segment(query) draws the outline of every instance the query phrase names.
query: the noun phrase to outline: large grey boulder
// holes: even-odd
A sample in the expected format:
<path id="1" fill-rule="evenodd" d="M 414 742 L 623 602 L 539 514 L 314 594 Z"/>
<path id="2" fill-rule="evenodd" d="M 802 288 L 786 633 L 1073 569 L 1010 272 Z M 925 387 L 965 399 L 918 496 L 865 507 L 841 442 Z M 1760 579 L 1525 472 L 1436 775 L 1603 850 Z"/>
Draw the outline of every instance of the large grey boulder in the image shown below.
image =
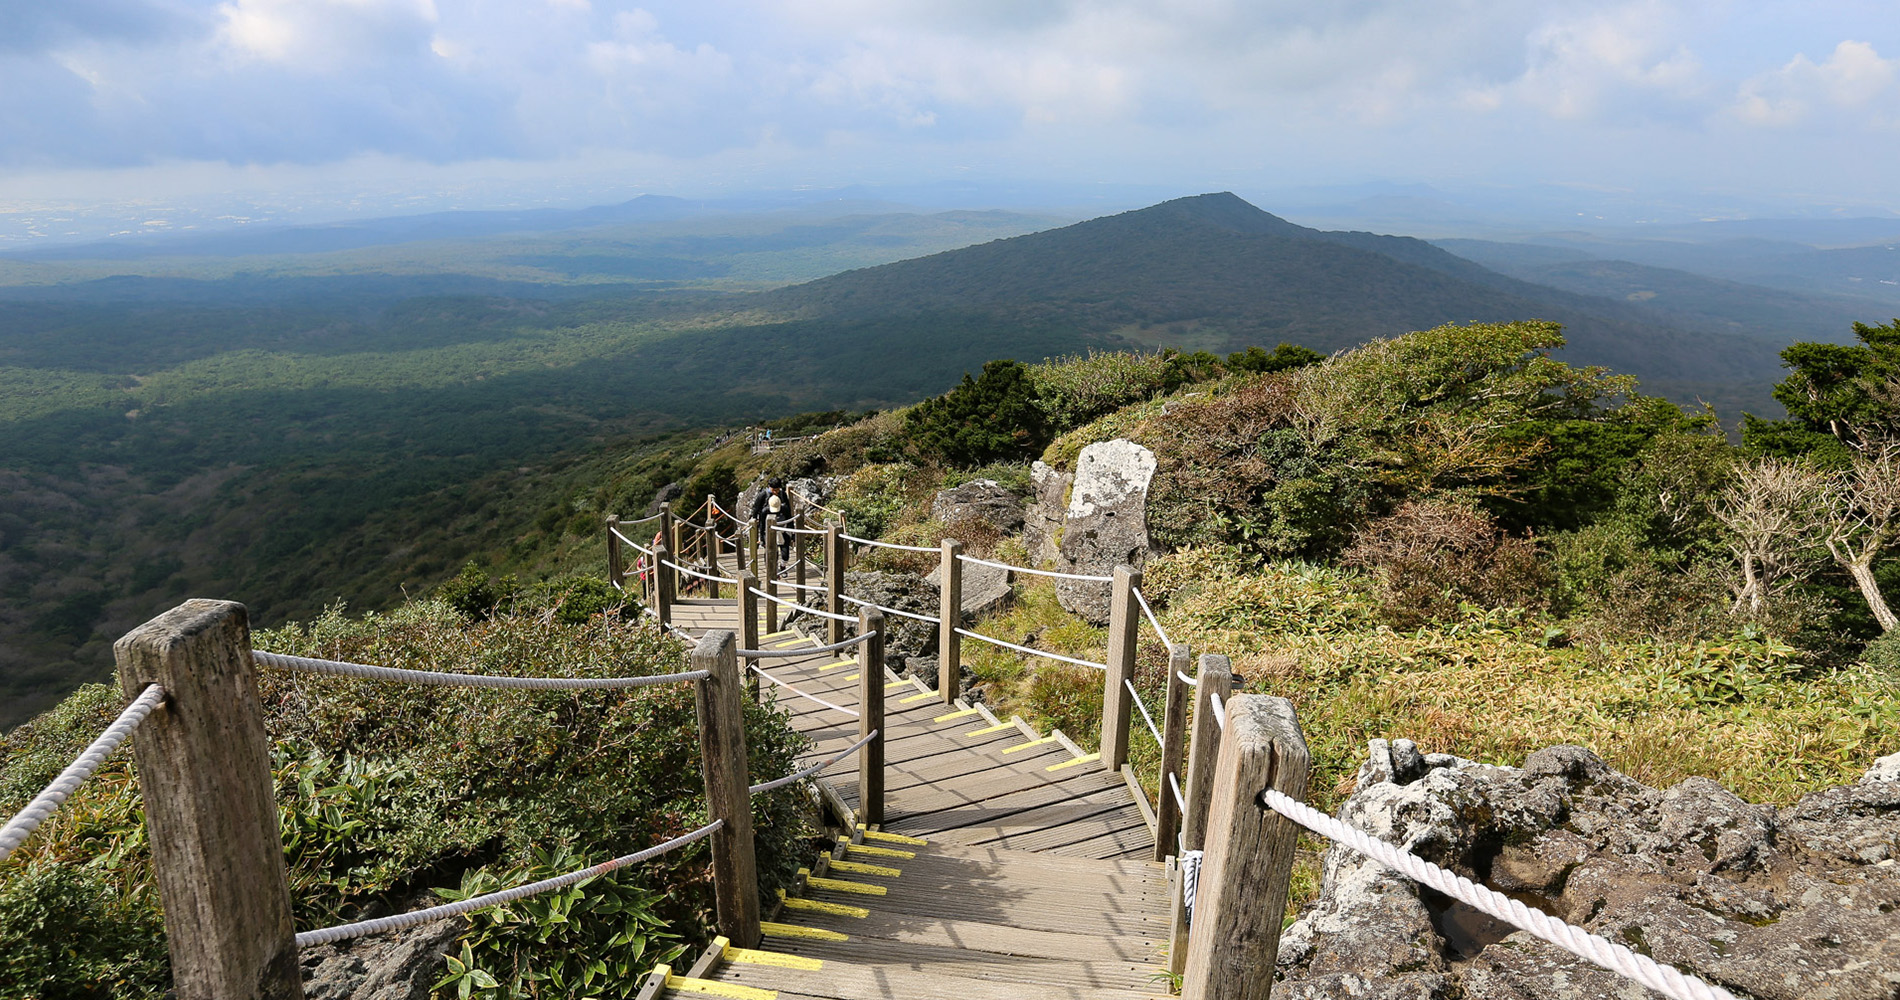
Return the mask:
<path id="1" fill-rule="evenodd" d="M 913 573 L 895 572 L 846 571 L 844 592 L 846 596 L 881 606 L 920 615 L 936 616 L 940 599 L 938 589 L 934 581 Z M 903 673 L 912 658 L 936 655 L 938 634 L 934 624 L 887 613 L 885 617 L 885 662 L 892 670 Z M 827 619 L 798 611 L 791 611 L 784 617 L 785 627 L 797 625 L 821 630 Z M 801 595 L 801 603 L 810 607 L 823 607 L 823 594 L 808 592 Z M 862 607 L 847 600 L 843 604 L 846 613 L 857 614 Z"/>
<path id="2" fill-rule="evenodd" d="M 1559 746 L 1533 753 L 1521 768 L 1484 766 L 1444 755 L 1423 755 L 1405 741 L 1373 741 L 1372 752 L 1339 818 L 1539 909 L 1736 992 L 1760 1000 L 1892 1000 L 1900 989 L 1900 782 L 1878 778 L 1812 794 L 1783 810 L 1746 802 L 1712 781 L 1696 777 L 1659 791 L 1616 772 L 1583 747 Z M 1326 852 L 1321 896 L 1283 936 L 1276 997 L 1468 997 L 1573 1000 L 1649 997 L 1641 987 L 1417 885 L 1337 844 Z"/>
<path id="3" fill-rule="evenodd" d="M 1011 582 L 1013 574 L 1007 570 L 963 560 L 961 564 L 961 609 L 966 619 L 973 619 L 1001 608 L 1012 596 Z M 928 574 L 933 586 L 941 587 L 941 563 Z"/>
<path id="4" fill-rule="evenodd" d="M 466 919 L 457 917 L 386 934 L 366 936 L 342 942 L 305 948 L 300 954 L 307 1000 L 426 1000 L 432 984 L 439 976 L 441 961 L 457 937 L 468 929 Z"/>
<path id="5" fill-rule="evenodd" d="M 1068 490 L 1074 479 L 1073 474 L 1056 469 L 1040 461 L 1032 464 L 1033 498 L 1024 511 L 1024 539 L 1032 562 L 1038 565 L 1055 562 L 1061 558 L 1059 544 L 1066 517 Z"/>
<path id="6" fill-rule="evenodd" d="M 1152 451 L 1127 439 L 1114 439 L 1086 446 L 1079 456 L 1059 548 L 1059 567 L 1066 572 L 1088 575 L 1110 575 L 1117 564 L 1143 565 L 1150 545 L 1145 518 L 1148 489 L 1158 464 Z M 1057 586 L 1058 601 L 1064 608 L 1098 625 L 1109 619 L 1110 584 L 1059 579 Z"/>
<path id="7" fill-rule="evenodd" d="M 973 522 L 987 527 L 1005 536 L 1014 535 L 1023 528 L 1025 517 L 1024 504 L 1014 493 L 994 480 L 978 479 L 939 492 L 933 500 L 932 517 L 945 524 L 953 537 L 957 537 L 957 526 Z"/>

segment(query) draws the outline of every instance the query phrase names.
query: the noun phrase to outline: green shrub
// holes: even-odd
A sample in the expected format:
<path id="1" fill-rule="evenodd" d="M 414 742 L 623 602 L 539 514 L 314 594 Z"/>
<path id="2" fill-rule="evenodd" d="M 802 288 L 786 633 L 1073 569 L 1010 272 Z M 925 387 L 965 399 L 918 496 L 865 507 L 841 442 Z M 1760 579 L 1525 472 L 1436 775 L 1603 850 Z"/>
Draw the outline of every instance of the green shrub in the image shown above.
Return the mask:
<path id="1" fill-rule="evenodd" d="M 435 597 L 471 622 L 485 620 L 504 603 L 515 596 L 517 587 L 514 577 L 507 576 L 498 581 L 490 577 L 475 559 L 466 562 L 457 577 L 437 588 Z"/>
<path id="2" fill-rule="evenodd" d="M 907 447 L 922 460 L 966 467 L 999 460 L 1016 461 L 1036 455 L 1047 442 L 1047 422 L 1036 400 L 1036 388 L 1027 367 L 1013 360 L 988 361 L 977 379 L 966 374 L 959 385 L 946 394 L 913 407 L 904 418 L 903 431 Z"/>
<path id="3" fill-rule="evenodd" d="M 1871 641 L 1863 648 L 1860 658 L 1861 662 L 1874 669 L 1892 672 L 1900 672 L 1900 631 L 1889 631 Z"/>
<path id="4" fill-rule="evenodd" d="M 149 885 L 138 897 L 126 897 L 110 874 L 81 864 L 37 862 L 11 867 L 0 880 L 0 994 L 39 1000 L 100 1000 L 123 997 L 158 997 L 167 993 L 170 977 L 163 926 Z"/>
<path id="5" fill-rule="evenodd" d="M 1231 371 L 1261 373 L 1283 371 L 1325 361 L 1326 356 L 1298 345 L 1282 342 L 1270 353 L 1258 346 L 1250 346 L 1245 351 L 1229 354 L 1225 366 Z"/>

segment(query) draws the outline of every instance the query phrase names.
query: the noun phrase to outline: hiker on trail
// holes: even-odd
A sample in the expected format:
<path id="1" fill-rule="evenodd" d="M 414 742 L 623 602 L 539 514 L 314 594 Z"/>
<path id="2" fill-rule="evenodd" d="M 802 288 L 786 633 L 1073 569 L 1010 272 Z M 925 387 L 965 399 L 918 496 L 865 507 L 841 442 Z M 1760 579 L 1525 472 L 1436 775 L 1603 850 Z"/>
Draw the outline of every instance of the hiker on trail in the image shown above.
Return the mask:
<path id="1" fill-rule="evenodd" d="M 752 516 L 762 533 L 775 521 L 780 528 L 790 526 L 792 515 L 790 498 L 782 483 L 775 481 L 756 496 L 752 506 Z M 781 531 L 778 535 L 779 549 L 779 566 L 784 567 L 790 560 L 792 544 L 792 535 Z"/>

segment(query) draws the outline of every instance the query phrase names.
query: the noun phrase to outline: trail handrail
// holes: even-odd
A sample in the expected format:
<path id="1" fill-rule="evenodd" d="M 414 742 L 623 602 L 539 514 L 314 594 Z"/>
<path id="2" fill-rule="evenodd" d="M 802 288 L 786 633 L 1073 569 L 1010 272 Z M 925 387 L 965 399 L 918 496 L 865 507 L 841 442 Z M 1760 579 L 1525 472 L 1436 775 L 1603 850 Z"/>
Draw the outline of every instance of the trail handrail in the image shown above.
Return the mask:
<path id="1" fill-rule="evenodd" d="M 606 874 L 623 867 L 659 856 L 708 836 L 725 825 L 723 819 L 716 820 L 691 832 L 638 852 L 562 875 L 509 889 L 408 913 L 370 919 L 296 934 L 295 943 L 300 948 L 399 930 L 526 898 Z"/>
<path id="2" fill-rule="evenodd" d="M 567 677 L 529 677 L 425 671 L 314 658 L 254 650 L 251 655 L 259 664 L 292 671 L 407 683 L 426 686 L 445 686 L 478 688 L 544 690 L 631 689 L 701 679 L 707 676 L 706 671 L 688 671 L 668 674 L 604 678 Z"/>
<path id="3" fill-rule="evenodd" d="M 163 704 L 167 692 L 160 684 L 149 684 L 95 740 L 46 787 L 0 829 L 0 863 L 4 861 L 65 803 L 70 796 L 138 727 L 152 712 Z"/>
<path id="4" fill-rule="evenodd" d="M 857 621 L 855 617 L 837 614 L 784 599 L 753 587 L 752 592 L 756 596 L 763 597 L 777 604 L 819 617 L 827 619 L 853 623 Z"/>
<path id="5" fill-rule="evenodd" d="M 748 791 L 753 794 L 762 794 L 814 775 L 857 752 L 882 734 L 880 730 L 875 730 L 825 761 L 799 770 L 778 779 L 750 786 Z M 859 713 L 851 712 L 852 717 L 857 717 Z"/>
<path id="6" fill-rule="evenodd" d="M 937 547 L 931 546 L 917 546 L 886 542 L 844 534 L 840 536 L 848 541 L 880 548 L 921 553 L 935 554 L 939 551 Z"/>
<path id="7" fill-rule="evenodd" d="M 1080 659 L 1012 643 L 959 627 L 955 629 L 957 634 L 1036 657 L 1060 661 L 1101 670 L 1107 670 L 1106 664 Z"/>
<path id="8" fill-rule="evenodd" d="M 957 558 L 963 561 L 1008 571 L 1074 581 L 1104 583 L 1113 583 L 1113 576 L 1107 576 L 1069 573 L 1058 571 L 1016 566 L 968 555 L 961 555 Z"/>
<path id="9" fill-rule="evenodd" d="M 765 680 L 789 691 L 798 696 L 828 709 L 856 718 L 862 717 L 859 711 L 848 709 L 810 694 L 778 678 L 774 677 L 755 663 L 748 668 Z M 853 646 L 858 641 L 853 640 Z"/>

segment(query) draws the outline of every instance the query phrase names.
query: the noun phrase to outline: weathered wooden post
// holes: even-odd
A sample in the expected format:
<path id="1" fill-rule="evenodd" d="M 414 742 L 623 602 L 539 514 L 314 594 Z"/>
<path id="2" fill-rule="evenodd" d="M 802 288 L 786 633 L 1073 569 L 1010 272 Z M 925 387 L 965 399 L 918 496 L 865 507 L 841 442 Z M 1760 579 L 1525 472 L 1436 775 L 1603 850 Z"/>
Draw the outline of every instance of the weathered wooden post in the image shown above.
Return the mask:
<path id="1" fill-rule="evenodd" d="M 1186 851 L 1204 850 L 1210 797 L 1214 778 L 1214 770 L 1221 743 L 1221 731 L 1211 706 L 1216 695 L 1225 703 L 1230 696 L 1234 681 L 1229 658 L 1219 654 L 1202 654 L 1199 659 L 1185 789 L 1187 804 L 1183 821 L 1183 838 Z"/>
<path id="2" fill-rule="evenodd" d="M 801 510 L 794 520 L 794 526 L 802 531 L 794 535 L 794 578 L 800 595 L 799 599 L 802 604 L 807 582 L 807 536 L 801 532 L 808 527 L 806 512 Z"/>
<path id="3" fill-rule="evenodd" d="M 657 533 L 662 546 L 669 552 L 679 552 L 676 526 L 670 508 L 663 508 Z M 673 571 L 659 564 L 661 560 L 656 552 L 655 559 L 655 572 L 670 575 Z M 678 594 L 677 578 L 668 594 Z"/>
<path id="4" fill-rule="evenodd" d="M 1269 1000 L 1299 827 L 1262 804 L 1260 790 L 1271 787 L 1297 800 L 1305 797 L 1310 760 L 1293 705 L 1284 698 L 1243 694 L 1226 703 L 1226 726 L 1216 767 L 1207 830 L 1207 847 L 1200 874 L 1183 991 L 1185 1000 Z"/>
<path id="5" fill-rule="evenodd" d="M 865 738 L 875 731 L 878 735 L 863 747 L 860 754 L 858 825 L 871 825 L 884 823 L 885 708 L 884 647 L 884 616 L 874 607 L 861 608 L 858 622 L 861 654 L 859 739 Z"/>
<path id="6" fill-rule="evenodd" d="M 663 541 L 653 551 L 656 614 L 663 634 L 671 621 L 672 606 L 675 599 L 674 574 L 662 564 L 669 559 L 669 548 Z"/>
<path id="7" fill-rule="evenodd" d="M 164 710 L 151 713 L 133 741 L 153 865 L 163 905 L 175 995 L 181 1000 L 300 1000 L 303 996 L 267 738 L 263 726 L 246 609 L 239 603 L 193 599 L 134 629 L 114 645 L 120 689 L 130 698 L 154 682 L 165 687 Z"/>
<path id="8" fill-rule="evenodd" d="M 621 540 L 618 533 L 619 521 L 617 514 L 609 513 L 605 518 L 608 554 L 608 571 L 610 583 L 616 590 L 625 593 L 624 581 L 625 577 L 624 562 Z"/>
<path id="9" fill-rule="evenodd" d="M 960 696 L 961 671 L 960 636 L 956 630 L 962 625 L 962 576 L 962 543 L 953 539 L 943 539 L 940 544 L 939 586 L 940 590 L 939 659 L 939 697 L 944 704 L 950 704 Z"/>
<path id="10" fill-rule="evenodd" d="M 759 542 L 762 518 L 755 517 L 746 524 L 745 531 L 745 539 L 747 548 L 746 559 L 749 570 L 755 577 L 759 575 L 761 570 L 759 551 L 760 547 Z"/>
<path id="11" fill-rule="evenodd" d="M 1191 656 L 1188 645 L 1176 643 L 1171 646 L 1168 667 L 1167 698 L 1164 713 L 1159 798 L 1155 846 L 1153 860 L 1161 861 L 1177 853 L 1177 836 L 1181 827 L 1182 811 L 1168 780 L 1173 777 L 1185 802 L 1186 784 L 1181 773 L 1186 747 L 1186 719 L 1190 688 L 1183 678 L 1190 666 Z"/>
<path id="12" fill-rule="evenodd" d="M 1116 774 L 1127 761 L 1133 696 L 1128 687 L 1135 675 L 1135 658 L 1139 624 L 1139 612 L 1134 603 L 1133 592 L 1140 584 L 1142 575 L 1140 570 L 1124 564 L 1116 566 L 1113 572 L 1107 658 L 1107 669 L 1105 673 L 1100 759 L 1105 770 Z"/>
<path id="13" fill-rule="evenodd" d="M 828 525 L 826 531 L 825 603 L 826 609 L 831 615 L 842 615 L 845 565 L 847 558 L 846 544 L 838 525 Z M 827 644 L 834 644 L 844 640 L 843 621 L 837 618 L 829 618 L 827 622 Z"/>
<path id="14" fill-rule="evenodd" d="M 711 836 L 717 931 L 739 947 L 755 947 L 760 938 L 760 909 L 749 790 L 749 771 L 743 719 L 742 693 L 733 632 L 713 629 L 700 639 L 691 656 L 692 669 L 709 671 L 709 676 L 696 683 L 696 701 L 702 756 L 702 769 L 709 819 L 724 820 L 724 825 Z"/>
<path id="15" fill-rule="evenodd" d="M 756 586 L 756 579 L 742 566 L 738 569 L 736 603 L 738 621 L 737 640 L 740 649 L 759 649 L 759 625 L 757 613 L 757 598 L 753 591 Z M 753 661 L 742 661 L 740 667 L 755 702 L 763 700 L 762 682 L 757 673 L 750 669 Z"/>
<path id="16" fill-rule="evenodd" d="M 775 520 L 769 513 L 762 519 L 763 529 L 761 544 L 764 550 L 764 562 L 765 566 L 763 592 L 774 597 L 778 595 L 778 569 Z M 767 634 L 776 633 L 778 629 L 778 602 L 768 599 L 764 608 Z"/>

